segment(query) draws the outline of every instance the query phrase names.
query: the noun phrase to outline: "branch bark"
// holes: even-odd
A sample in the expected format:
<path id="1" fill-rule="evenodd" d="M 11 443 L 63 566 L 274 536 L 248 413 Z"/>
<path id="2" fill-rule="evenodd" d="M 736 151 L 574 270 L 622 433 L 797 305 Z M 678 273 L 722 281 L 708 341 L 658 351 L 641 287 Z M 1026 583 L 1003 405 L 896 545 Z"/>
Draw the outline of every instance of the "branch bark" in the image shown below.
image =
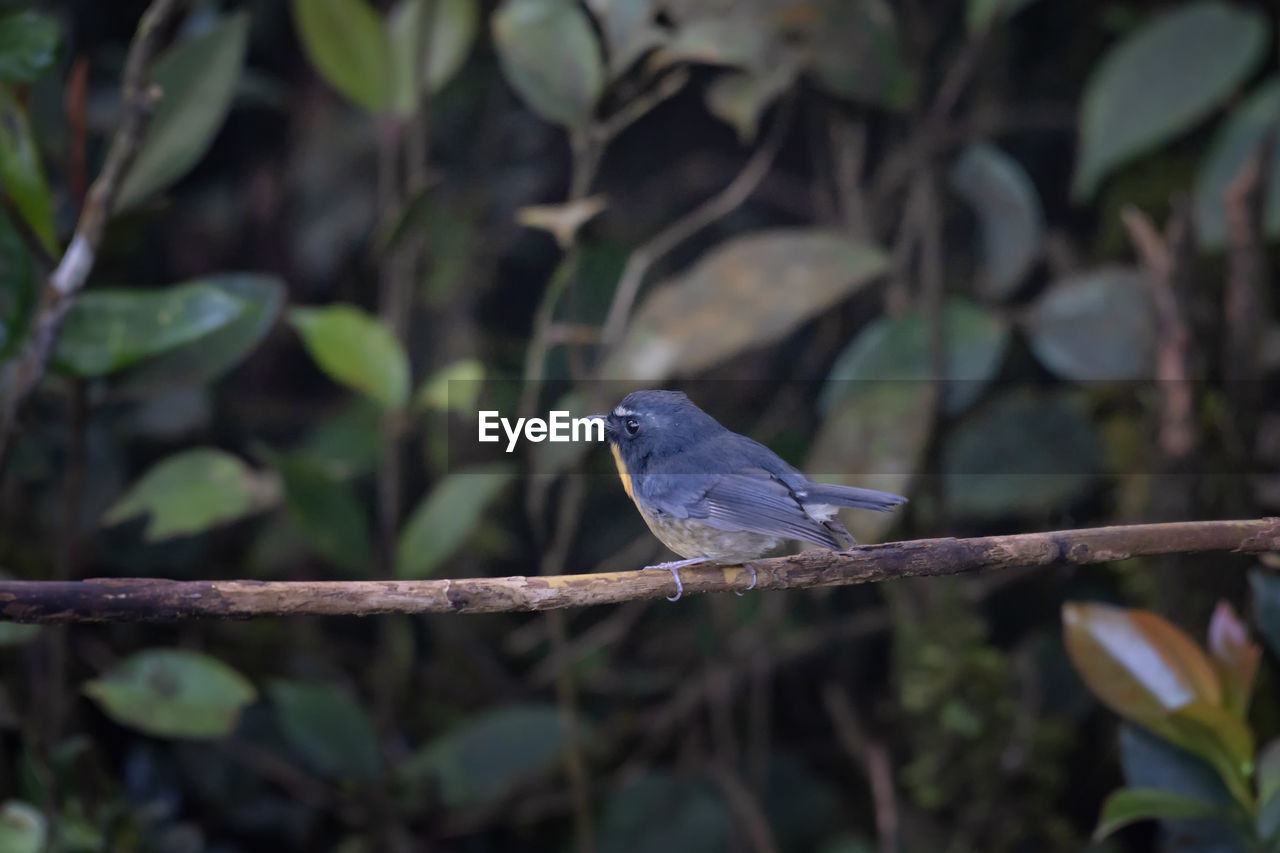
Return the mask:
<path id="1" fill-rule="evenodd" d="M 390 613 L 476 613 L 549 610 L 667 596 L 674 586 L 667 572 L 631 571 L 599 574 L 408 581 L 176 581 L 147 578 L 96 579 L 74 582 L 0 581 L 0 619 L 27 623 L 161 621 L 279 615 L 372 615 Z M 1184 522 L 1107 527 L 961 539 L 928 539 L 860 547 L 846 552 L 816 551 L 757 561 L 758 589 L 797 589 L 858 584 L 915 576 L 938 576 L 1023 566 L 1084 565 L 1159 554 L 1228 551 L 1255 553 L 1280 550 L 1280 517 L 1253 520 Z M 708 565 L 681 569 L 685 594 L 747 590 L 751 575 L 745 568 Z"/>
<path id="2" fill-rule="evenodd" d="M 143 13 L 128 52 L 122 77 L 123 117 L 114 136 L 100 172 L 90 188 L 71 240 L 63 256 L 46 280 L 39 310 L 33 321 L 30 337 L 16 365 L 0 417 L 0 467 L 2 471 L 14 438 L 17 419 L 27 398 L 43 376 L 54 346 L 59 328 L 76 295 L 83 287 L 94 265 L 103 234 L 122 182 L 141 145 L 145 128 L 154 106 L 162 94 L 154 90 L 147 78 L 151 60 L 169 23 L 188 0 L 154 0 Z"/>

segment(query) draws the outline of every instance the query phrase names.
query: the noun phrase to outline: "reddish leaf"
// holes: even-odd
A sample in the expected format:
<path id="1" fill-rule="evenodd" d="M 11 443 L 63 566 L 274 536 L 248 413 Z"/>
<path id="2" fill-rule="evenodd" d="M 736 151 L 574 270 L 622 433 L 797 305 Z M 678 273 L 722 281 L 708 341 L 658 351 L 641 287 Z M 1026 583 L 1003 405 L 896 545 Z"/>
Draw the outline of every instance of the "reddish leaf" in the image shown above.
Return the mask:
<path id="1" fill-rule="evenodd" d="M 1208 658 L 1185 633 L 1154 613 L 1093 603 L 1067 602 L 1063 608 L 1065 642 L 1073 663 L 1090 689 L 1105 704 L 1121 715 L 1148 726 L 1166 719 L 1173 712 L 1198 700 L 1214 706 L 1221 705 L 1222 691 L 1216 674 Z"/>
<path id="2" fill-rule="evenodd" d="M 1259 646 L 1250 641 L 1248 630 L 1227 601 L 1220 601 L 1216 607 L 1209 626 L 1208 641 L 1212 662 L 1221 680 L 1224 694 L 1224 706 L 1237 717 L 1243 719 L 1247 711 L 1255 681 L 1261 650 Z"/>

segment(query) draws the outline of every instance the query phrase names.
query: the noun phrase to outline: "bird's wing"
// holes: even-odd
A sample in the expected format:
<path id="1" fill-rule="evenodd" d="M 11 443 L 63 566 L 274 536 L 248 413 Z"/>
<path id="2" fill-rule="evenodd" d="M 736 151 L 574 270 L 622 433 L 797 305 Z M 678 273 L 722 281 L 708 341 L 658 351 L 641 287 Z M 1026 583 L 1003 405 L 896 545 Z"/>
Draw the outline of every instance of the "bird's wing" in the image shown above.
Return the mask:
<path id="1" fill-rule="evenodd" d="M 838 550 L 845 546 L 827 525 L 809 515 L 789 486 L 763 468 L 752 468 L 719 475 L 690 513 L 717 529 L 729 531 L 744 530 L 790 539 L 798 539 Z"/>

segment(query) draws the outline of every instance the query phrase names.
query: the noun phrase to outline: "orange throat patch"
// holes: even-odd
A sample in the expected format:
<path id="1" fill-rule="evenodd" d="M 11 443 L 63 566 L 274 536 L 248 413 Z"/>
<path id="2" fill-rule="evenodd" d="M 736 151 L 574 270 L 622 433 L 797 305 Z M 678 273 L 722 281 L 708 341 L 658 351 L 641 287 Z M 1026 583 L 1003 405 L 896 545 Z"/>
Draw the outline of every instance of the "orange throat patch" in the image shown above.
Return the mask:
<path id="1" fill-rule="evenodd" d="M 625 492 L 629 498 L 635 501 L 635 498 L 633 490 L 632 479 L 627 470 L 624 462 L 617 445 L 610 443 L 610 449 L 612 454 Z"/>

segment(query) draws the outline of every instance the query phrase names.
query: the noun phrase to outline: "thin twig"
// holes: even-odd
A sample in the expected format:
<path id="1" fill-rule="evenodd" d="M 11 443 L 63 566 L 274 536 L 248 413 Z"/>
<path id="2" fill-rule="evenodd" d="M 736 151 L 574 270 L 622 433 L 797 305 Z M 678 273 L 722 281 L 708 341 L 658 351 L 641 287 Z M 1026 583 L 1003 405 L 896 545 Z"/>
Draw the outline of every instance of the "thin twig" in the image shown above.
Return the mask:
<path id="1" fill-rule="evenodd" d="M 175 581 L 151 578 L 98 579 L 76 582 L 0 581 L 0 619 L 29 623 L 158 621 L 279 615 L 372 615 L 388 613 L 468 613 L 538 611 L 665 597 L 675 588 L 669 573 L 632 571 L 600 574 L 406 581 Z M 1257 553 L 1280 550 L 1280 517 L 1251 520 L 1182 522 L 1107 527 L 959 539 L 926 539 L 855 548 L 844 552 L 813 550 L 790 556 L 755 561 L 757 589 L 798 589 L 859 584 L 913 576 L 941 576 L 1022 566 L 1085 565 L 1160 554 L 1223 551 Z M 752 589 L 752 574 L 742 567 L 705 565 L 681 569 L 685 595 Z"/>
<path id="2" fill-rule="evenodd" d="M 616 344 L 623 332 L 645 276 L 654 264 L 669 252 L 701 230 L 732 212 L 750 197 L 769 171 L 790 127 L 794 110 L 793 98 L 783 102 L 778 115 L 768 135 L 735 178 L 719 192 L 673 222 L 630 255 L 618 282 L 605 322 L 601 338 L 606 347 Z"/>
<path id="3" fill-rule="evenodd" d="M 186 5 L 186 0 L 153 0 L 142 16 L 128 52 L 122 77 L 123 118 L 114 136 L 100 172 L 89 191 L 70 243 L 60 261 L 47 278 L 38 312 L 33 322 L 29 339 L 16 365 L 0 417 L 0 472 L 4 468 L 14 440 L 17 420 L 28 397 L 43 376 L 53 349 L 61 323 L 92 270 L 108 219 L 112 212 L 120 186 L 141 145 L 145 128 L 155 104 L 163 94 L 148 82 L 148 70 L 162 34 L 177 11 Z"/>
<path id="4" fill-rule="evenodd" d="M 838 741 L 852 760 L 864 767 L 871 788 L 877 832 L 878 848 L 882 853 L 895 853 L 899 848 L 899 818 L 890 760 L 887 750 L 883 744 L 867 735 L 860 723 L 853 704 L 843 689 L 833 682 L 823 688 L 823 701 L 836 732 Z"/>

